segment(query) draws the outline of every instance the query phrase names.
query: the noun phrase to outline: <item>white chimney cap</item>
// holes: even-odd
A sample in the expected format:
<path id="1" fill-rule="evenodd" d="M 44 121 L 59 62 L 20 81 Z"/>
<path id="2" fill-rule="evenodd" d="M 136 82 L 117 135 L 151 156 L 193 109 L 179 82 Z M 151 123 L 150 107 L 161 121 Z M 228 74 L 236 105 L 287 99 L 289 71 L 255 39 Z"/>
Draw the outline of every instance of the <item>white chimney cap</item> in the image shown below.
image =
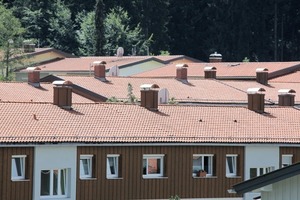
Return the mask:
<path id="1" fill-rule="evenodd" d="M 106 62 L 104 61 L 94 61 L 93 64 L 94 65 L 106 64 Z"/>
<path id="2" fill-rule="evenodd" d="M 59 80 L 55 81 L 51 84 L 58 86 L 65 85 L 69 85 L 73 84 L 71 81 Z"/>
<path id="3" fill-rule="evenodd" d="M 158 88 L 160 87 L 156 84 L 144 84 L 140 86 L 141 90 L 148 90 L 156 88 Z"/>
<path id="4" fill-rule="evenodd" d="M 265 92 L 266 90 L 263 88 L 251 88 L 247 89 L 247 91 L 248 94 L 253 94 Z"/>
<path id="5" fill-rule="evenodd" d="M 256 72 L 268 72 L 268 69 L 266 68 L 258 68 L 257 67 Z"/>
<path id="6" fill-rule="evenodd" d="M 176 67 L 179 68 L 184 68 L 189 66 L 186 64 L 177 64 Z"/>
<path id="7" fill-rule="evenodd" d="M 280 94 L 289 94 L 296 93 L 296 91 L 292 89 L 279 89 L 278 92 Z"/>
<path id="8" fill-rule="evenodd" d="M 210 57 L 221 57 L 223 56 L 219 53 L 215 52 L 212 54 L 210 54 Z"/>
<path id="9" fill-rule="evenodd" d="M 206 66 L 208 67 L 204 67 L 204 71 L 215 71 L 216 69 L 216 67 L 212 66 Z"/>
<path id="10" fill-rule="evenodd" d="M 39 67 L 27 67 L 26 70 L 28 71 L 41 70 Z"/>

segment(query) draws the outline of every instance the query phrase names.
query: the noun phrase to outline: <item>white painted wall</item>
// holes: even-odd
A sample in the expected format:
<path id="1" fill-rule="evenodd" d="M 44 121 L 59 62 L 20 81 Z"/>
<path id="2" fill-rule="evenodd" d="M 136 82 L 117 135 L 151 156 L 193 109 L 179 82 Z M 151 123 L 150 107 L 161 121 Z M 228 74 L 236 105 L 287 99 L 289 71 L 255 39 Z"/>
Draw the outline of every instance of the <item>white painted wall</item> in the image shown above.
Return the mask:
<path id="1" fill-rule="evenodd" d="M 272 191 L 268 192 L 262 192 L 262 200 L 295 200 L 300 199 L 300 194 L 299 190 L 300 186 L 300 175 L 298 175 L 293 177 L 292 177 L 279 182 L 273 184 L 272 187 Z"/>
<path id="2" fill-rule="evenodd" d="M 33 200 L 38 200 L 42 199 L 45 200 L 45 198 L 40 198 L 40 188 L 41 174 L 41 170 L 69 168 L 71 169 L 70 174 L 70 179 L 69 198 L 62 198 L 65 200 L 76 200 L 76 160 L 77 150 L 76 146 L 59 146 L 53 145 L 51 146 L 36 146 L 34 152 L 34 156 L 33 189 Z"/>
<path id="3" fill-rule="evenodd" d="M 277 146 L 266 146 L 254 145 L 250 145 L 245 147 L 245 172 L 244 177 L 245 175 L 245 180 L 248 180 L 250 177 L 250 168 L 253 168 L 262 167 L 262 168 L 274 166 L 276 171 L 279 167 L 279 160 L 280 162 L 279 153 L 279 147 Z M 258 196 L 261 194 L 259 193 L 248 193 L 244 194 L 244 200 L 253 200 L 253 198 Z"/>

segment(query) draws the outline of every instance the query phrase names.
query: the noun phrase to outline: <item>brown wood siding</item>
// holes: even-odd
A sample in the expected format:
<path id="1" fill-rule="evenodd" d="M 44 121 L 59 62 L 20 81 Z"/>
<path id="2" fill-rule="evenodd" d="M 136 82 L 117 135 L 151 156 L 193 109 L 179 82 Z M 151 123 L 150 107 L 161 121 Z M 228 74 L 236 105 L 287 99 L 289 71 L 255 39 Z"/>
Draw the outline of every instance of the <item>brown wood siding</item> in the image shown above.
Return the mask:
<path id="1" fill-rule="evenodd" d="M 181 198 L 210 198 L 233 197 L 239 197 L 226 191 L 233 185 L 244 180 L 244 172 L 243 168 L 244 164 L 244 147 L 231 147 L 201 146 L 197 147 L 191 146 L 175 146 L 171 147 L 149 146 L 133 146 L 129 147 L 121 146 L 115 146 L 113 147 L 78 147 L 77 158 L 77 175 L 79 178 L 79 159 L 81 154 L 91 154 L 95 155 L 96 165 L 95 179 L 91 180 L 85 180 L 77 179 L 77 200 L 104 200 L 108 199 L 112 200 L 129 199 L 168 199 L 172 196 L 178 195 Z M 211 178 L 192 178 L 192 164 L 193 154 L 214 154 L 216 162 L 216 176 Z M 149 179 L 144 179 L 142 175 L 142 166 L 143 154 L 164 154 L 164 176 L 167 178 Z M 106 179 L 106 158 L 107 154 L 119 154 L 121 161 L 121 179 Z M 238 158 L 239 162 L 238 167 L 239 178 L 226 178 L 226 154 L 238 154 Z"/>
<path id="2" fill-rule="evenodd" d="M 300 162 L 300 147 L 280 147 L 280 156 L 279 160 L 280 158 L 279 164 L 280 162 L 280 168 L 282 164 L 282 155 L 287 154 L 293 155 L 292 161 L 293 163 Z"/>
<path id="3" fill-rule="evenodd" d="M 0 200 L 15 200 L 19 199 L 26 200 L 31 200 L 32 198 L 33 171 L 33 154 L 34 150 L 30 147 L 26 148 L 19 147 L 13 148 L 15 147 L 9 148 L 4 147 L 0 149 Z M 25 163 L 25 174 L 26 180 L 22 181 L 11 181 L 12 155 L 27 155 Z"/>

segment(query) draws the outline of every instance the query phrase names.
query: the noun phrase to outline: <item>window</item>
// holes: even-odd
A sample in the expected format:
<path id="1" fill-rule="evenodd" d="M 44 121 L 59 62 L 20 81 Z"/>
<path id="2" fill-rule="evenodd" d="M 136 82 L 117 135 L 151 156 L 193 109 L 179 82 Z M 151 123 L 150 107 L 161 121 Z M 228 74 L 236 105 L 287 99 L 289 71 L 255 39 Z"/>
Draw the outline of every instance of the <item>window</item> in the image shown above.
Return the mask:
<path id="1" fill-rule="evenodd" d="M 107 155 L 107 178 L 117 178 L 119 175 L 118 171 L 119 169 L 119 155 Z"/>
<path id="2" fill-rule="evenodd" d="M 52 170 L 41 170 L 41 182 L 40 195 L 43 197 L 56 197 L 54 198 L 61 197 L 67 197 L 68 189 L 68 184 L 69 169 L 56 169 Z"/>
<path id="3" fill-rule="evenodd" d="M 287 166 L 292 165 L 292 161 L 293 155 L 282 155 L 282 167 L 286 167 Z"/>
<path id="4" fill-rule="evenodd" d="M 25 161 L 26 155 L 13 155 L 12 158 L 12 171 L 11 176 L 12 180 L 20 180 L 25 179 Z"/>
<path id="5" fill-rule="evenodd" d="M 233 177 L 233 176 L 237 176 L 237 155 L 226 155 L 226 176 Z"/>
<path id="6" fill-rule="evenodd" d="M 163 175 L 163 171 L 164 155 L 144 155 L 143 158 L 143 176 L 146 177 L 162 177 Z"/>
<path id="7" fill-rule="evenodd" d="M 92 178 L 92 163 L 93 155 L 80 155 L 80 178 Z"/>
<path id="8" fill-rule="evenodd" d="M 201 176 L 212 176 L 213 174 L 213 155 L 200 155 L 194 154 L 193 157 L 193 176 L 198 176 L 203 177 Z M 204 172 L 204 174 L 202 175 L 203 174 L 199 172 Z"/>
<path id="9" fill-rule="evenodd" d="M 267 173 L 271 172 L 275 170 L 275 167 L 271 166 L 273 167 L 266 167 L 254 168 L 250 168 L 250 178 L 254 178 L 258 176 L 260 176 Z"/>

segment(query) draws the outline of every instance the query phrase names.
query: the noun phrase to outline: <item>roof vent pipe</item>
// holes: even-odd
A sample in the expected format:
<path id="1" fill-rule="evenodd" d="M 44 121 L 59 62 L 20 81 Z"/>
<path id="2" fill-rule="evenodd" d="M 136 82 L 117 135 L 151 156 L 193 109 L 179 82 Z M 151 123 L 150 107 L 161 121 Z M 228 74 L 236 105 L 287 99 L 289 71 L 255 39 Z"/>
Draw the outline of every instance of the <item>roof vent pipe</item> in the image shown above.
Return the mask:
<path id="1" fill-rule="evenodd" d="M 94 68 L 94 77 L 102 81 L 107 81 L 106 78 L 106 74 L 105 70 L 106 66 L 105 67 L 106 62 L 104 61 L 94 61 L 92 65 Z"/>
<path id="2" fill-rule="evenodd" d="M 186 64 L 177 64 L 176 67 L 176 79 L 183 80 L 187 80 L 187 69 L 188 65 Z"/>
<path id="3" fill-rule="evenodd" d="M 149 110 L 154 111 L 158 111 L 158 90 L 154 90 L 157 88 L 159 88 L 160 87 L 156 84 L 144 84 L 140 86 L 141 90 L 141 106 L 146 108 Z"/>
<path id="4" fill-rule="evenodd" d="M 29 67 L 25 69 L 28 71 L 28 84 L 29 84 L 35 87 L 40 87 L 40 71 L 41 69 L 37 67 Z"/>
<path id="5" fill-rule="evenodd" d="M 72 108 L 72 88 L 71 86 L 73 83 L 69 81 L 65 81 L 63 80 L 61 81 L 55 81 L 53 82 L 54 88 L 54 93 L 53 104 L 58 106 L 64 109 L 71 110 Z"/>
<path id="6" fill-rule="evenodd" d="M 257 82 L 262 84 L 264 85 L 268 85 L 268 69 L 266 68 L 257 68 L 256 71 L 256 80 Z"/>
<path id="7" fill-rule="evenodd" d="M 265 89 L 261 88 L 250 88 L 247 90 L 248 98 L 248 109 L 259 113 L 264 113 L 264 98 L 265 94 L 262 92 L 265 92 Z"/>
<path id="8" fill-rule="evenodd" d="M 209 62 L 212 63 L 222 62 L 222 55 L 216 52 L 212 54 L 210 54 L 209 58 Z"/>
<path id="9" fill-rule="evenodd" d="M 295 92 L 296 94 L 295 90 L 291 89 L 282 89 L 278 90 L 278 98 L 279 96 L 278 105 L 281 106 L 294 106 L 295 102 Z"/>
<path id="10" fill-rule="evenodd" d="M 207 78 L 205 79 L 209 78 L 216 79 L 216 67 L 212 67 L 206 66 L 208 67 L 204 67 L 204 78 Z"/>

